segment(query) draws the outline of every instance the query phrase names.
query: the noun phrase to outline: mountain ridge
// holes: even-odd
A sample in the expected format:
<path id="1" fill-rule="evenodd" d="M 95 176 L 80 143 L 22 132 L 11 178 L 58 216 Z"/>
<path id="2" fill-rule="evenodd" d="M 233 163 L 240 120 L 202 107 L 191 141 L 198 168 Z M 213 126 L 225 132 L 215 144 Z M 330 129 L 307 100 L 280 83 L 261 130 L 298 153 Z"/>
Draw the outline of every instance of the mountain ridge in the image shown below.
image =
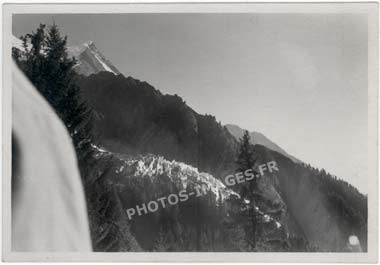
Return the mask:
<path id="1" fill-rule="evenodd" d="M 282 148 L 278 145 L 272 141 L 263 134 L 259 132 L 254 131 L 250 131 L 252 132 L 249 132 L 252 144 L 259 144 L 265 146 L 270 149 L 274 151 L 278 152 L 290 158 L 293 162 L 298 163 L 303 163 L 303 162 L 289 154 Z M 231 124 L 228 124 L 224 125 L 229 131 L 237 140 L 241 138 L 243 136 L 245 129 L 243 129 L 237 125 Z"/>
<path id="2" fill-rule="evenodd" d="M 78 58 L 78 63 L 75 67 L 78 73 L 87 76 L 98 73 L 102 71 L 110 72 L 116 75 L 121 74 L 105 57 L 96 47 L 94 41 L 87 41 L 81 45 L 68 47 L 68 55 Z M 250 132 L 251 140 L 258 144 L 263 145 L 288 157 L 297 163 L 302 163 L 300 160 L 294 157 L 289 154 L 283 149 L 278 145 L 269 139 L 263 134 L 258 132 Z M 243 134 L 244 130 L 237 125 L 231 124 L 226 124 L 225 126 L 232 135 L 238 140 Z M 102 65 L 94 65 L 94 62 L 100 62 Z M 134 78 L 127 77 L 131 80 Z M 95 59 L 91 59 L 91 57 L 95 57 Z"/>

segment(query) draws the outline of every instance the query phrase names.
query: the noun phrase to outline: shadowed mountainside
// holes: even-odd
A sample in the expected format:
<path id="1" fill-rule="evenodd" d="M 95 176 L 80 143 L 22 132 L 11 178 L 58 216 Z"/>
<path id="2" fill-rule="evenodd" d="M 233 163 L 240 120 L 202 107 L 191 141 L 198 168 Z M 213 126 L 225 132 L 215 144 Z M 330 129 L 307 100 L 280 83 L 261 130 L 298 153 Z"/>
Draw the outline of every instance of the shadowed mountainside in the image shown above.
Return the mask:
<path id="1" fill-rule="evenodd" d="M 81 79 L 81 86 L 83 94 L 95 112 L 96 118 L 96 130 L 99 134 L 100 144 L 110 151 L 131 154 L 144 154 L 151 153 L 163 156 L 167 159 L 181 161 L 197 167 L 202 171 L 208 172 L 214 175 L 226 175 L 234 171 L 234 163 L 237 144 L 235 139 L 221 124 L 216 122 L 215 117 L 208 115 L 199 115 L 188 106 L 179 96 L 164 95 L 147 83 L 136 80 L 130 77 L 126 78 L 121 75 L 116 76 L 106 71 Z"/>
<path id="2" fill-rule="evenodd" d="M 237 142 L 234 136 L 212 116 L 198 114 L 188 106 L 179 96 L 164 95 L 147 83 L 128 77 L 102 72 L 82 79 L 81 86 L 83 94 L 97 114 L 96 127 L 99 134 L 99 144 L 113 153 L 122 153 L 131 155 L 152 154 L 162 156 L 169 160 L 181 161 L 196 168 L 201 172 L 206 172 L 224 182 L 224 177 L 235 171 L 235 158 L 237 150 Z M 293 161 L 287 156 L 260 145 L 255 145 L 258 162 L 276 161 L 281 169 L 278 173 L 269 175 L 261 180 L 259 187 L 267 196 L 259 196 L 270 214 L 279 205 L 283 205 L 276 214 L 284 227 L 288 238 L 285 244 L 290 244 L 291 239 L 304 241 L 318 251 L 349 251 L 347 244 L 349 235 L 357 235 L 366 250 L 367 198 L 346 182 L 339 180 L 323 171 Z M 136 239 L 144 229 L 136 229 Z M 157 192 L 153 185 L 149 193 Z M 145 193 L 142 191 L 135 194 Z"/>

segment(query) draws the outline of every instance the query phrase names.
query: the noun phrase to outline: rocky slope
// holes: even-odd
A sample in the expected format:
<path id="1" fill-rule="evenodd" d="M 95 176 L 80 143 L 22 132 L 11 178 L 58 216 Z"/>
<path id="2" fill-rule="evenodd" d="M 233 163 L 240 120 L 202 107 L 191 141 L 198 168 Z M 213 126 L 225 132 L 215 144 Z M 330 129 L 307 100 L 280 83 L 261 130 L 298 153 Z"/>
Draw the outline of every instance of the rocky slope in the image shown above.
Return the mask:
<path id="1" fill-rule="evenodd" d="M 138 245 L 144 250 L 153 251 L 251 251 L 250 246 L 246 242 L 246 237 L 249 237 L 250 218 L 245 207 L 249 207 L 249 201 L 244 205 L 238 193 L 227 187 L 219 180 L 207 173 L 199 172 L 198 169 L 181 162 L 167 160 L 160 156 L 152 155 L 142 155 L 134 156 L 110 152 L 95 146 L 97 153 L 96 158 L 101 161 L 110 161 L 104 178 L 107 183 L 106 187 L 111 187 L 115 190 L 124 210 L 141 208 L 145 205 L 160 198 L 165 198 L 185 192 L 188 196 L 187 200 L 180 201 L 176 204 L 170 204 L 167 199 L 164 206 L 160 205 L 157 211 L 142 211 L 142 215 L 134 214 L 130 218 L 124 219 Z M 290 218 L 284 202 L 272 185 L 273 176 L 268 176 L 259 181 L 259 185 L 257 205 L 254 209 L 258 219 L 258 246 L 257 251 L 287 251 L 294 247 L 289 234 L 287 224 Z M 202 193 L 197 194 L 197 187 L 202 187 Z M 113 244 L 117 245 L 116 238 Z"/>
<path id="2" fill-rule="evenodd" d="M 208 173 L 199 172 L 198 169 L 181 162 L 167 160 L 162 157 L 154 155 L 140 155 L 134 156 L 110 152 L 97 147 L 97 160 L 108 163 L 102 178 L 105 183 L 105 190 L 112 190 L 119 203 L 118 207 L 110 207 L 106 209 L 118 209 L 119 213 L 113 222 L 123 225 L 128 232 L 125 238 L 140 250 L 151 251 L 253 251 L 246 239 L 251 236 L 250 216 L 245 208 L 250 206 L 250 202 L 241 198 L 237 193 L 239 186 L 228 187 Z M 257 153 L 261 155 L 258 162 L 263 163 L 273 159 L 279 162 L 279 172 L 267 173 L 259 179 L 255 197 L 255 211 L 258 217 L 257 238 L 257 251 L 350 251 L 349 236 L 356 236 L 366 250 L 366 223 L 363 217 L 367 214 L 356 209 L 365 209 L 366 202 L 352 187 L 350 192 L 339 193 L 339 188 L 330 183 L 326 186 L 322 176 L 313 175 L 310 169 L 298 164 L 294 165 L 291 160 L 262 146 L 256 146 Z M 134 214 L 131 219 L 127 219 L 127 210 L 172 195 L 184 190 L 189 194 L 199 185 L 205 186 L 206 194 L 199 197 L 191 195 L 186 201 L 173 205 L 167 204 L 154 212 L 140 215 Z M 121 239 L 119 230 L 103 229 L 107 240 L 104 248 L 102 239 L 97 240 L 100 245 L 98 250 L 107 251 L 111 249 L 107 244 L 118 246 Z M 333 199 L 334 195 L 341 198 L 340 203 Z M 132 251 L 130 247 L 123 251 Z M 356 205 L 358 201 L 362 205 Z"/>

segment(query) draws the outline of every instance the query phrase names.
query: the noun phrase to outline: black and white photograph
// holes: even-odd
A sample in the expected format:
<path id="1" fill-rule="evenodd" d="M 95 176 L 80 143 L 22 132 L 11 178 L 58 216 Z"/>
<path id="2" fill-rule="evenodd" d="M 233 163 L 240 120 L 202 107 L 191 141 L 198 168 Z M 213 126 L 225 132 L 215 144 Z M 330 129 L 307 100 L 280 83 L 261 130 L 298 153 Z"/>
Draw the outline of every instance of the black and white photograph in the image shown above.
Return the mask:
<path id="1" fill-rule="evenodd" d="M 8 259 L 21 261 L 64 260 L 82 261 L 81 254 L 96 262 L 91 253 L 113 253 L 120 260 L 166 260 L 193 261 L 247 260 L 276 261 L 276 257 L 291 253 L 294 261 L 326 261 L 377 262 L 377 185 L 377 125 L 378 75 L 377 71 L 378 7 L 376 3 L 284 4 L 178 4 L 130 4 L 4 5 L 3 10 L 3 171 L 3 241 Z"/>

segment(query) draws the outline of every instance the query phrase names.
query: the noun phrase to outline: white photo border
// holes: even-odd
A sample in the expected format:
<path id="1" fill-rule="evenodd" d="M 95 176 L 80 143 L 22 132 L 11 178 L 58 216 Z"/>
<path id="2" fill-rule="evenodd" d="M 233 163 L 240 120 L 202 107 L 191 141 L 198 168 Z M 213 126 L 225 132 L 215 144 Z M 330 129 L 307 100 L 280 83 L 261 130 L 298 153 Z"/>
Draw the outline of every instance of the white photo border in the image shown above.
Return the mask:
<path id="1" fill-rule="evenodd" d="M 249 2 L 239 3 L 235 2 L 203 3 L 198 2 L 190 3 L 131 3 L 44 3 L 36 4 L 14 3 L 6 3 L 2 5 L 2 94 L 2 137 L 2 242 L 3 261 L 85 261 L 104 262 L 108 261 L 123 262 L 150 262 L 154 261 L 171 262 L 298 262 L 334 262 L 357 263 L 375 263 L 378 259 L 378 72 L 378 2 L 335 2 L 303 3 L 299 2 L 291 3 L 257 3 Z M 269 14 L 302 13 L 339 14 L 343 13 L 356 14 L 366 14 L 368 18 L 368 159 L 369 185 L 370 189 L 368 195 L 368 251 L 364 253 L 316 253 L 312 252 L 298 253 L 273 252 L 269 253 L 193 252 L 163 252 L 159 253 L 145 252 L 127 252 L 117 253 L 95 252 L 84 253 L 72 252 L 65 253 L 61 252 L 11 252 L 11 148 L 12 100 L 11 95 L 12 79 L 11 66 L 12 60 L 11 56 L 12 14 L 39 14 L 47 13 L 67 14 L 158 13 L 265 13 Z"/>

